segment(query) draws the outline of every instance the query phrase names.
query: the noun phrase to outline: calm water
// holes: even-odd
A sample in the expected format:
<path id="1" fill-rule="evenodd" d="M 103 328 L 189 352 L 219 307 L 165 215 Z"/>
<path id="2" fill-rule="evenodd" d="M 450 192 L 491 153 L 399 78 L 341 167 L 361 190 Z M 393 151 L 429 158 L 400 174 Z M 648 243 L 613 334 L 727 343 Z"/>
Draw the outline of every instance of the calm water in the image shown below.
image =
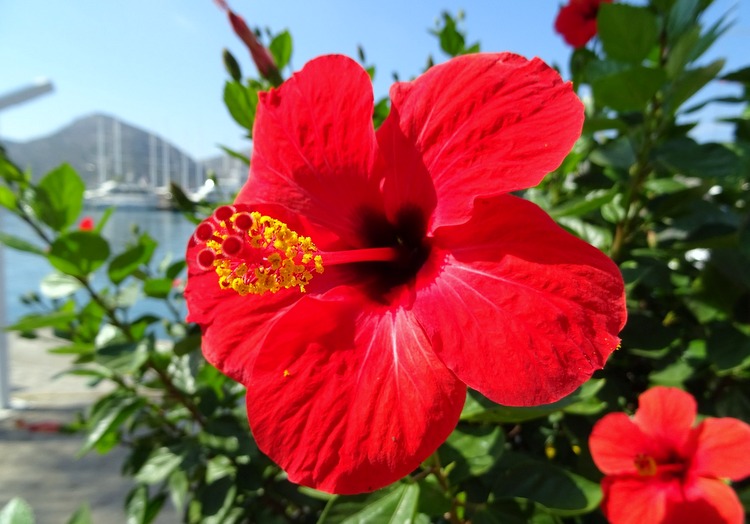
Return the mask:
<path id="1" fill-rule="evenodd" d="M 114 211 L 102 233 L 108 240 L 113 253 L 119 253 L 128 242 L 134 240 L 134 227 L 150 234 L 159 244 L 152 260 L 152 268 L 167 257 L 173 262 L 183 258 L 188 238 L 195 227 L 180 214 L 166 211 L 122 209 Z M 15 251 L 0 244 L 4 284 L 5 318 L 0 320 L 0 324 L 7 325 L 12 324 L 22 316 L 35 310 L 23 305 L 20 300 L 21 296 L 30 291 L 40 292 L 39 285 L 41 279 L 54 271 L 45 258 L 31 254 Z M 15 217 L 3 210 L 0 219 L 3 231 L 33 242 L 37 239 L 32 230 Z M 142 298 L 134 309 L 135 314 L 151 313 L 162 316 L 166 314 L 159 300 Z M 98 210 L 85 210 L 85 214 L 98 221 L 103 213 Z M 105 281 L 105 276 L 94 280 L 94 284 Z M 101 273 L 106 272 L 106 265 L 96 272 Z"/>

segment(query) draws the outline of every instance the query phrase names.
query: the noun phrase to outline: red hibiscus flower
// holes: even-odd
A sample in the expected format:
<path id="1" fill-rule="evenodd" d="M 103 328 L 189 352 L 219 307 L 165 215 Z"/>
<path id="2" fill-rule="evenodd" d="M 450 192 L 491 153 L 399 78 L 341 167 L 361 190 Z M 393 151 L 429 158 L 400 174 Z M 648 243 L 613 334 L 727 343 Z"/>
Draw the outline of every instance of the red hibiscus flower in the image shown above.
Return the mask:
<path id="1" fill-rule="evenodd" d="M 503 404 L 527 405 L 551 402 L 573 391 L 602 365 L 617 345 L 625 318 L 623 282 L 617 267 L 604 254 L 560 228 L 538 206 L 508 193 L 535 185 L 561 162 L 580 134 L 584 112 L 570 85 L 544 63 L 507 53 L 463 56 L 433 68 L 412 82 L 396 83 L 391 90 L 391 114 L 376 132 L 372 126 L 373 96 L 369 75 L 355 61 L 339 55 L 315 58 L 279 88 L 259 96 L 249 179 L 232 206 L 221 207 L 197 228 L 187 248 L 189 320 L 202 326 L 205 357 L 223 372 L 246 385 L 249 422 L 259 447 L 286 470 L 291 481 L 335 493 L 356 493 L 380 488 L 410 473 L 446 439 L 458 421 L 468 386 Z"/>
<path id="2" fill-rule="evenodd" d="M 613 0 L 570 0 L 569 3 L 561 8 L 555 21 L 555 30 L 560 33 L 568 44 L 576 48 L 582 47 L 597 34 L 597 14 L 601 3 L 611 3 Z"/>
<path id="3" fill-rule="evenodd" d="M 595 463 L 606 476 L 602 483 L 604 494 L 602 510 L 612 524 L 688 524 L 743 523 L 744 511 L 736 494 L 722 479 L 739 480 L 750 475 L 750 461 L 747 456 L 750 445 L 750 426 L 733 418 L 707 418 L 695 427 L 696 403 L 692 396 L 676 388 L 656 387 L 640 395 L 638 409 L 632 418 L 622 413 L 609 414 L 597 422 L 590 437 L 590 448 Z"/>

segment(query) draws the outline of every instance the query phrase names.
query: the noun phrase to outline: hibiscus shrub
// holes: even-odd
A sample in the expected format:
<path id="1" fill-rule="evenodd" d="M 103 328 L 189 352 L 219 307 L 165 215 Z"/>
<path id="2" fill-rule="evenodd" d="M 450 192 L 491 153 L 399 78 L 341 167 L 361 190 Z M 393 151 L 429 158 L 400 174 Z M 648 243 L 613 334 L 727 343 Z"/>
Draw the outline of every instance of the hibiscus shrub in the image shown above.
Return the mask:
<path id="1" fill-rule="evenodd" d="M 468 44 L 459 19 L 445 13 L 433 32 L 449 59 L 392 88 L 389 97 L 373 102 L 370 79 L 376 68 L 339 56 L 319 57 L 294 74 L 285 70 L 293 48 L 289 32 L 271 35 L 268 44 L 222 1 L 218 2 L 259 70 L 258 78 L 243 77 L 239 60 L 226 52 L 225 102 L 231 115 L 253 140 L 248 181 L 232 203 L 215 208 L 178 198 L 196 227 L 183 262 L 154 262 L 155 240 L 138 231 L 127 248 L 113 254 L 101 231 L 110 215 L 96 223 L 80 217 L 84 185 L 66 165 L 34 182 L 2 154 L 0 202 L 37 232 L 37 241 L 2 234 L 5 245 L 47 258 L 57 274 L 45 281 L 47 311 L 26 317 L 10 328 L 27 333 L 48 326 L 69 343 L 56 352 L 75 355 L 74 372 L 114 386 L 83 415 L 84 450 L 104 453 L 120 445 L 131 450 L 122 469 L 136 484 L 124 501 L 129 522 L 152 522 L 168 499 L 185 522 L 476 522 L 738 522 L 750 507 L 750 426 L 750 177 L 750 68 L 727 73 L 711 47 L 731 26 L 731 19 L 708 17 L 711 0 L 651 0 L 646 5 L 594 0 L 572 0 L 560 10 L 555 27 L 573 48 L 565 82 L 548 64 L 506 53 L 479 53 L 479 43 Z M 163 300 L 176 313 L 186 299 L 189 318 L 127 315 L 137 295 Z M 728 139 L 712 141 L 705 128 L 709 108 L 720 101 L 735 112 L 722 120 Z M 715 94 L 718 79 L 733 87 L 734 95 Z"/>

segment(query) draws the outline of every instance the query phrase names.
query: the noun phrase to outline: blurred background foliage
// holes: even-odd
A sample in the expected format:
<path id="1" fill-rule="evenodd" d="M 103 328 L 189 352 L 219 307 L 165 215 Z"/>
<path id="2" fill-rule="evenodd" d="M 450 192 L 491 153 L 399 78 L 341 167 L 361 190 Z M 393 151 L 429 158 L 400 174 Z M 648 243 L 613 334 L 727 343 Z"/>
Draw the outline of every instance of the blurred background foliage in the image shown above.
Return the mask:
<path id="1" fill-rule="evenodd" d="M 156 242 L 146 231 L 136 231 L 126 248 L 114 253 L 101 233 L 109 213 L 91 230 L 78 229 L 85 187 L 73 169 L 63 164 L 34 183 L 3 154 L 0 158 L 0 204 L 34 228 L 34 240 L 2 233 L 4 245 L 46 258 L 55 273 L 44 281 L 48 313 L 28 315 L 9 328 L 31 336 L 39 328 L 52 328 L 65 343 L 53 351 L 73 359 L 72 373 L 115 386 L 70 426 L 86 435 L 82 452 L 106 453 L 119 445 L 130 450 L 122 470 L 136 485 L 122 498 L 128 522 L 149 523 L 170 503 L 185 522 L 353 523 L 357 522 L 602 523 L 600 478 L 586 446 L 593 424 L 609 411 L 633 412 L 638 394 L 654 385 L 678 386 L 695 395 L 702 415 L 750 419 L 750 68 L 726 72 L 722 60 L 705 61 L 706 53 L 733 23 L 729 15 L 708 26 L 702 18 L 712 0 L 651 0 L 646 5 L 602 4 L 598 17 L 598 40 L 571 53 L 569 69 L 574 86 L 587 107 L 583 136 L 560 167 L 523 196 L 543 207 L 564 227 L 609 254 L 619 264 L 627 285 L 629 317 L 621 346 L 602 371 L 573 394 L 553 404 L 527 408 L 500 407 L 471 391 L 456 431 L 418 471 L 386 489 L 355 497 L 332 496 L 288 483 L 283 472 L 257 449 L 247 426 L 242 387 L 216 371 L 200 354 L 200 332 L 179 315 L 185 261 L 162 263 L 153 259 Z M 223 56 L 228 74 L 223 96 L 230 113 L 251 139 L 258 92 L 269 88 L 279 80 L 244 76 L 237 59 L 227 52 Z M 693 132 L 706 105 L 720 103 L 733 109 L 731 141 L 704 142 Z M 434 32 L 443 55 L 454 56 L 481 50 L 462 30 L 461 15 L 443 14 Z M 292 53 L 292 34 L 256 31 L 284 75 Z M 162 300 L 172 316 L 132 316 L 133 296 Z M 709 98 L 700 93 L 707 84 L 718 81 L 735 83 L 745 89 L 740 97 Z M 186 219 L 197 222 L 210 213 L 212 205 L 192 202 L 174 188 Z M 0 513 L 0 521 L 32 513 L 22 501 L 16 499 Z M 378 126 L 388 114 L 388 99 L 376 100 L 374 123 Z M 750 509 L 750 483 L 734 484 L 746 509 Z M 85 505 L 69 522 L 86 523 L 91 519 Z M 360 48 L 359 60 L 373 77 L 377 72 Z M 92 285 L 94 273 L 105 276 L 106 285 Z"/>

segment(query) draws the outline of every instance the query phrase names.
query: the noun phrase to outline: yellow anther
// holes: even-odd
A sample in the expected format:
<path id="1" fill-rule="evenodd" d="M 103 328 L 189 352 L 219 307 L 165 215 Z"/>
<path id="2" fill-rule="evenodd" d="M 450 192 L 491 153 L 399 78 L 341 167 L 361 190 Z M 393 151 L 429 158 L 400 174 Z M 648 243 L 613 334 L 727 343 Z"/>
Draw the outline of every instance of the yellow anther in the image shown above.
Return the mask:
<path id="1" fill-rule="evenodd" d="M 283 376 L 286 377 L 290 376 L 291 374 L 289 370 L 287 369 L 285 369 L 283 373 Z"/>
<path id="2" fill-rule="evenodd" d="M 317 253 L 317 248 L 310 238 L 299 235 L 282 222 L 254 211 L 250 215 L 251 221 L 247 220 L 247 215 L 242 216 L 242 228 L 234 226 L 240 214 L 236 213 L 226 220 L 217 221 L 219 227 L 205 243 L 206 247 L 212 251 L 215 257 L 213 263 L 221 289 L 231 289 L 241 295 L 266 293 L 296 287 L 303 291 L 312 278 L 312 272 L 323 273 L 322 258 Z"/>
<path id="3" fill-rule="evenodd" d="M 643 454 L 638 454 L 634 460 L 634 464 L 638 473 L 642 476 L 655 476 L 658 470 L 657 464 L 654 458 L 650 456 Z"/>

